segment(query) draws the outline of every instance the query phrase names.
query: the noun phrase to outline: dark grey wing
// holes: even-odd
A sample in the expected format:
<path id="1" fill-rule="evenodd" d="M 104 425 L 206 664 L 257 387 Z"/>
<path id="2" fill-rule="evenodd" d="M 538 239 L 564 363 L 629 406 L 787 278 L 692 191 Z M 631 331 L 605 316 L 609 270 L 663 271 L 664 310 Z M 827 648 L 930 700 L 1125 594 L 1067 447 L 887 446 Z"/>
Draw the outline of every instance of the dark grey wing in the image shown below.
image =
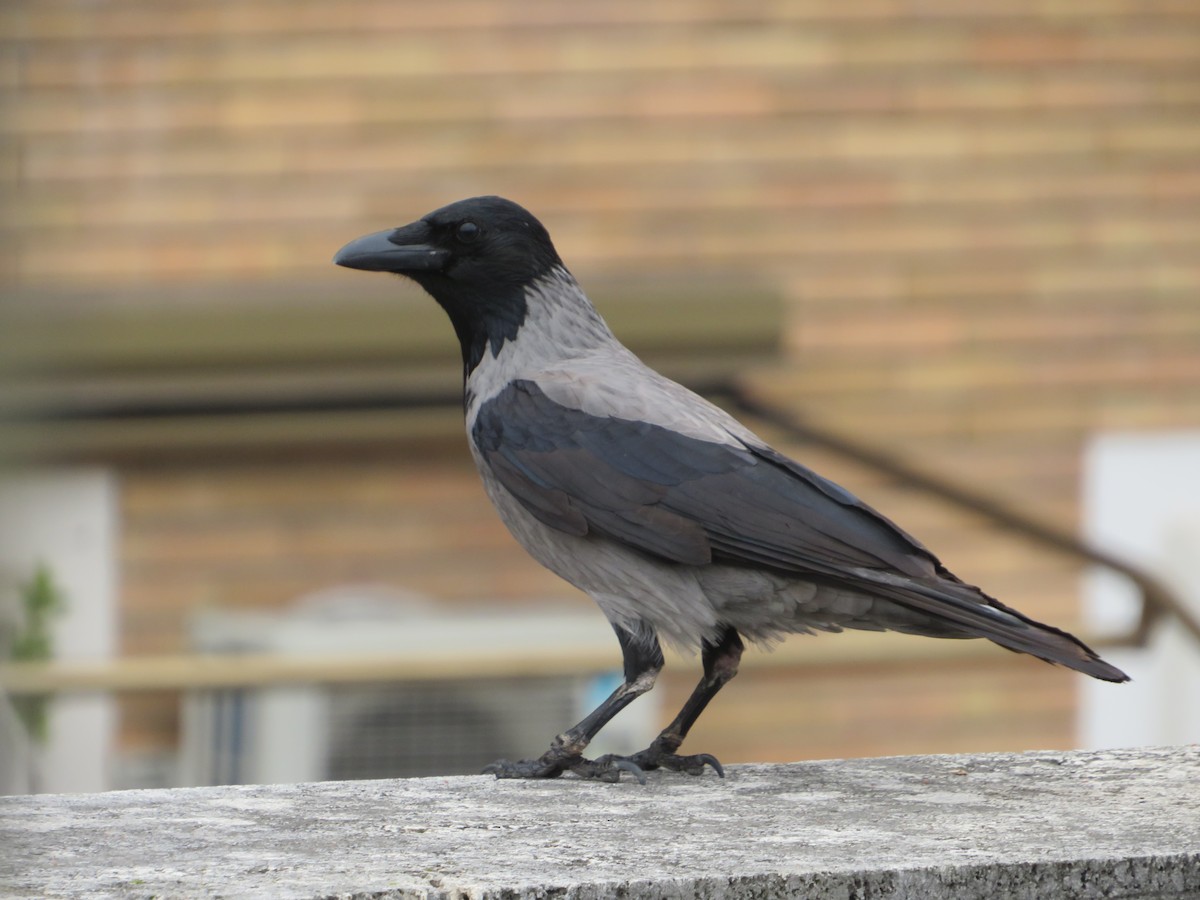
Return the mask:
<path id="1" fill-rule="evenodd" d="M 546 524 L 572 534 L 597 533 L 670 561 L 698 565 L 714 561 L 771 568 L 794 574 L 843 576 L 852 568 L 880 569 L 915 576 L 931 576 L 937 563 L 919 543 L 842 488 L 764 447 L 700 440 L 651 423 L 590 415 L 549 400 L 532 381 L 517 381 L 481 407 L 472 434 L 483 458 L 502 485 L 533 515 Z"/>
<path id="2" fill-rule="evenodd" d="M 494 476 L 531 514 L 550 527 L 575 535 L 599 534 L 656 557 L 693 566 L 711 563 L 760 567 L 872 594 L 933 617 L 938 626 L 911 630 L 943 636 L 975 636 L 1115 682 L 1127 677 L 1069 634 L 1034 621 L 956 578 L 919 542 L 844 489 L 765 446 L 704 441 L 650 423 L 596 416 L 553 402 L 531 381 L 516 381 L 482 406 L 473 427 L 473 439 Z"/>

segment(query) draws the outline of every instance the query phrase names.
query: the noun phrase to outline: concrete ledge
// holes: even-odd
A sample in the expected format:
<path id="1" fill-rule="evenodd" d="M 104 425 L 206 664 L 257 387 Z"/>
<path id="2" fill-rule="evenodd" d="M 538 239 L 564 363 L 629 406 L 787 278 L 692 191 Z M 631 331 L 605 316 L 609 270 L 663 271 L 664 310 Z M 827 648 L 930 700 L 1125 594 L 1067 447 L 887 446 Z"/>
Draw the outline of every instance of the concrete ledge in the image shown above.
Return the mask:
<path id="1" fill-rule="evenodd" d="M 526 898 L 797 898 L 1200 897 L 1200 747 L 1144 750 L 915 757 L 730 767 L 728 779 L 652 773 L 648 785 L 586 783 L 570 778 L 549 782 L 500 782 L 489 776 L 0 798 L 0 895 L 47 897 L 360 897 L 522 900 Z"/>

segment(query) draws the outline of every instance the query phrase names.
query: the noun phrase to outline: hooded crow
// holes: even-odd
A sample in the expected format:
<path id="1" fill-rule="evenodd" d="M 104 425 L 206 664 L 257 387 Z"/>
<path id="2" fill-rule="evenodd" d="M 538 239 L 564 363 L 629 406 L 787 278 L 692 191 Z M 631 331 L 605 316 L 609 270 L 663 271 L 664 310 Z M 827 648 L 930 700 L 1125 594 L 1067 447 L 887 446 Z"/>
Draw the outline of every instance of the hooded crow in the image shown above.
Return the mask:
<path id="1" fill-rule="evenodd" d="M 500 777 L 547 778 L 567 772 L 610 781 L 662 767 L 691 774 L 723 769 L 711 754 L 679 755 L 677 750 L 702 711 L 737 671 L 744 639 L 765 644 L 789 634 L 846 629 L 890 630 L 944 638 L 982 638 L 1104 680 L 1120 683 L 1128 678 L 1071 634 L 1039 623 L 956 578 L 923 544 L 846 490 L 775 450 L 721 409 L 648 367 L 618 341 L 561 260 L 544 225 L 518 204 L 492 195 L 452 203 L 408 225 L 359 238 L 339 250 L 334 261 L 345 267 L 399 274 L 415 280 L 446 311 L 462 347 L 466 435 L 486 491 L 508 529 L 534 559 L 594 598 L 616 631 L 623 656 L 624 683 L 582 721 L 558 736 L 538 759 L 497 762 L 485 769 Z M 583 757 L 589 742 L 615 714 L 652 687 L 664 663 L 659 640 L 701 651 L 703 676 L 680 712 L 646 750 L 627 756 Z"/>

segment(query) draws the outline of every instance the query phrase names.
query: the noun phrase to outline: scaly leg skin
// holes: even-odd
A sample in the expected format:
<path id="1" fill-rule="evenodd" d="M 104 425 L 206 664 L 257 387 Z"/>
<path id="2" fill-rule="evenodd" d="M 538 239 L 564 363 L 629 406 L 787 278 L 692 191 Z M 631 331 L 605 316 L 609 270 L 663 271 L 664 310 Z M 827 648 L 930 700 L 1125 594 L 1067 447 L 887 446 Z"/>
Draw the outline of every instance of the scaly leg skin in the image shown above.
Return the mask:
<path id="1" fill-rule="evenodd" d="M 583 757 L 582 752 L 601 727 L 634 698 L 649 689 L 661 665 L 661 653 L 656 667 L 631 666 L 628 650 L 626 654 L 626 682 L 595 711 L 574 728 L 556 738 L 550 749 L 537 760 L 499 760 L 483 770 L 499 778 L 554 778 L 569 770 L 580 777 L 610 782 L 620 781 L 621 772 L 629 772 L 641 785 L 646 783 L 645 772 L 661 768 L 692 775 L 701 775 L 708 766 L 724 778 L 723 766 L 710 753 L 681 756 L 676 753 L 690 729 L 708 704 L 724 685 L 736 675 L 743 645 L 735 629 L 727 628 L 718 641 L 703 645 L 704 675 L 674 721 L 644 750 L 629 756 L 608 755 L 592 760 Z M 648 672 L 650 685 L 644 685 Z"/>
<path id="2" fill-rule="evenodd" d="M 646 749 L 627 757 L 607 756 L 596 760 L 596 764 L 611 767 L 632 763 L 641 772 L 662 768 L 690 775 L 700 775 L 709 766 L 723 779 L 725 770 L 712 754 L 677 755 L 677 751 L 690 729 L 708 704 L 728 681 L 736 675 L 744 646 L 736 630 L 728 627 L 716 642 L 704 644 L 702 650 L 704 674 L 678 715 Z M 637 780 L 645 784 L 644 775 Z"/>
<path id="3" fill-rule="evenodd" d="M 582 753 L 602 727 L 637 697 L 651 689 L 663 665 L 661 649 L 654 632 L 646 625 L 637 633 L 615 628 L 623 653 L 624 667 L 624 682 L 600 706 L 572 728 L 556 737 L 548 751 L 536 760 L 498 760 L 483 769 L 483 774 L 493 774 L 498 778 L 555 778 L 568 770 L 582 777 L 612 782 L 619 781 L 621 771 L 627 771 L 644 783 L 644 774 L 634 763 L 615 760 L 603 763 L 583 758 Z"/>

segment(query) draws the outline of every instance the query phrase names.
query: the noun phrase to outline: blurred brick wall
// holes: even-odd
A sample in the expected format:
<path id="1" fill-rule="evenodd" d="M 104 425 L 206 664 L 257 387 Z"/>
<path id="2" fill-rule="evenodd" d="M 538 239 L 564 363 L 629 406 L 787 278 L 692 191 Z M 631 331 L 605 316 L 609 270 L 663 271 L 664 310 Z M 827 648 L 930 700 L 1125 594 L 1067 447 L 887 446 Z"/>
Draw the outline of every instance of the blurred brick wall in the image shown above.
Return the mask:
<path id="1" fill-rule="evenodd" d="M 447 201 L 482 192 L 508 194 L 539 214 L 579 277 L 752 275 L 778 284 L 789 300 L 788 363 L 756 376 L 763 389 L 811 418 L 875 440 L 1070 528 L 1077 523 L 1080 444 L 1094 429 L 1192 426 L 1200 422 L 1200 10 L 1194 0 L 842 2 L 565 2 L 502 0 L 174 3 L 12 1 L 0 11 L 5 52 L 0 77 L 7 238 L 0 270 L 10 287 L 156 285 L 202 282 L 316 280 L 340 303 L 359 282 L 327 263 L 333 249 L 360 233 L 407 221 Z M 562 596 L 570 591 L 520 556 L 491 516 L 459 443 L 392 457 L 126 467 L 124 473 L 123 603 L 128 652 L 177 650 L 185 611 L 197 605 L 278 605 L 333 581 L 382 580 L 426 591 L 448 602 Z M 1073 676 L 998 653 L 994 667 L 827 673 L 810 696 L 778 675 L 749 675 L 737 702 L 717 703 L 696 738 L 733 759 L 917 750 L 998 749 L 1070 744 Z M 855 488 L 926 540 L 960 573 L 1032 614 L 1071 624 L 1077 603 L 1074 566 L 819 453 L 804 459 Z M 128 744 L 158 747 L 171 738 L 174 708 L 160 699 L 130 702 Z M 693 677 L 686 673 L 667 686 L 679 696 Z"/>

